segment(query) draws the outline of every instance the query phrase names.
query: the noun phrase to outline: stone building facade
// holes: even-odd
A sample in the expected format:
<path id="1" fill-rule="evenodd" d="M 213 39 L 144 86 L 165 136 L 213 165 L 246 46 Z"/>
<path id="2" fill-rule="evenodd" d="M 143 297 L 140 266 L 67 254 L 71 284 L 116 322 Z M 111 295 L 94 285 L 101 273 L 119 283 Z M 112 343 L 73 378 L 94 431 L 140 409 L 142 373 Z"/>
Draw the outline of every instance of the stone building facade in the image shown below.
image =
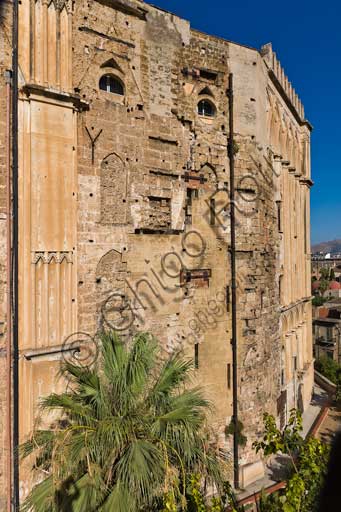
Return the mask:
<path id="1" fill-rule="evenodd" d="M 11 2 L 2 1 L 0 5 L 0 510 L 6 510 L 7 473 L 8 469 L 8 458 L 10 454 L 8 439 L 9 434 L 7 420 L 8 416 L 8 402 L 9 398 L 8 387 L 8 376 L 7 349 L 8 333 L 7 312 L 8 300 L 7 277 L 8 261 L 8 235 L 10 231 L 8 210 L 8 178 L 9 155 L 11 108 L 10 72 L 12 64 L 12 9 Z"/>
<path id="2" fill-rule="evenodd" d="M 64 386 L 57 376 L 60 362 L 78 343 L 89 360 L 95 353 L 84 340 L 102 328 L 115 327 L 124 338 L 138 330 L 148 330 L 158 337 L 163 355 L 178 349 L 196 360 L 195 378 L 216 406 L 210 422 L 221 448 L 231 449 L 231 439 L 224 433 L 232 418 L 231 296 L 228 137 L 229 121 L 228 78 L 233 72 L 237 234 L 238 406 L 248 444 L 240 452 L 242 485 L 262 475 L 263 467 L 251 445 L 261 432 L 263 411 L 274 413 L 283 426 L 290 407 L 306 407 L 310 400 L 313 382 L 310 291 L 310 127 L 301 104 L 269 44 L 258 50 L 194 31 L 186 20 L 137 0 L 51 0 L 21 0 L 19 24 L 19 254 L 20 434 L 23 439 L 33 428 L 38 398 Z M 25 493 L 30 483 L 23 467 L 20 492 Z"/>

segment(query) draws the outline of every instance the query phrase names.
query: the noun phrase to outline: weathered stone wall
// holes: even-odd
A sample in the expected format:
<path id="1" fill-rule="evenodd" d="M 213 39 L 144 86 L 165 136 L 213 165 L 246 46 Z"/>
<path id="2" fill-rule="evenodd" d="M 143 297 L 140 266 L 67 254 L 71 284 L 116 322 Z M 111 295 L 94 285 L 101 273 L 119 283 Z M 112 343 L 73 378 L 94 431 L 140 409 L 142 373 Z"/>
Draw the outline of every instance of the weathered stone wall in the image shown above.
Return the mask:
<path id="1" fill-rule="evenodd" d="M 309 334 L 309 296 L 307 269 L 309 225 L 306 185 L 309 181 L 309 129 L 305 125 L 299 101 L 286 82 L 284 93 L 273 85 L 268 56 L 264 60 L 258 51 L 193 31 L 185 21 L 149 6 L 136 3 L 135 14 L 127 14 L 123 8 L 100 3 L 78 4 L 74 16 L 75 63 L 73 80 L 90 109 L 79 119 L 79 265 L 80 277 L 79 300 L 79 326 L 92 331 L 101 325 L 100 304 L 115 290 L 134 308 L 119 326 L 149 329 L 159 337 L 162 347 L 171 350 L 180 343 L 186 353 L 193 355 L 193 344 L 199 343 L 198 380 L 207 385 L 216 406 L 216 427 L 224 446 L 224 427 L 231 420 L 231 389 L 226 390 L 227 366 L 231 364 L 229 314 L 225 303 L 219 330 L 197 320 L 214 296 L 223 297 L 230 280 L 228 215 L 224 212 L 217 216 L 213 227 L 209 209 L 213 197 L 216 210 L 226 202 L 229 185 L 229 164 L 227 156 L 228 102 L 226 93 L 229 73 L 234 72 L 237 205 L 238 324 L 239 332 L 239 407 L 248 442 L 242 453 L 242 464 L 256 459 L 250 445 L 261 430 L 263 410 L 281 415 L 283 387 L 287 386 L 287 408 L 298 404 L 298 380 L 305 381 L 303 407 L 307 405 L 311 391 L 311 360 Z M 181 277 L 172 302 L 165 297 L 155 276 L 171 251 L 178 265 L 207 272 L 191 278 L 189 287 Z M 296 345 L 282 355 L 282 312 L 303 308 L 301 317 L 294 326 Z M 200 262 L 192 260 L 181 245 L 186 233 L 198 230 L 206 245 Z M 103 73 L 111 73 L 123 81 L 125 90 L 124 98 L 99 90 L 98 84 Z M 197 105 L 201 99 L 211 101 L 216 109 L 214 119 L 198 116 Z M 113 261 L 115 279 L 102 275 L 97 262 L 110 256 Z M 94 137 L 100 133 L 95 145 L 93 164 L 89 133 Z M 103 218 L 103 203 L 111 212 L 111 224 Z M 288 185 L 285 165 L 295 177 L 294 183 Z M 284 94 L 297 112 L 294 116 Z M 135 315 L 135 323 L 130 323 L 127 317 Z M 293 371 L 293 356 L 299 366 Z M 283 383 L 282 370 L 288 374 Z M 111 182 L 113 175 L 122 177 Z M 275 167 L 281 161 L 281 172 Z M 118 307 L 115 301 L 115 322 Z"/>
<path id="2" fill-rule="evenodd" d="M 74 15 L 74 35 L 77 39 L 74 72 L 74 80 L 83 99 L 90 103 L 90 109 L 79 118 L 78 142 L 79 196 L 78 213 L 79 329 L 93 332 L 108 320 L 124 334 L 139 329 L 151 330 L 159 339 L 163 350 L 168 353 L 181 347 L 191 358 L 198 350 L 198 365 L 197 380 L 206 386 L 207 392 L 217 406 L 214 421 L 224 445 L 223 432 L 227 417 L 231 415 L 231 382 L 227 383 L 227 365 L 231 363 L 229 320 L 225 299 L 230 270 L 228 260 L 229 223 L 224 227 L 210 225 L 210 197 L 218 187 L 225 203 L 228 177 L 227 140 L 227 79 L 226 58 L 228 51 L 226 42 L 212 44 L 199 36 L 190 36 L 189 24 L 151 8 L 146 21 L 97 3 L 89 10 L 88 5 L 79 3 Z M 126 310 L 127 317 L 123 321 L 114 313 L 101 315 L 101 305 L 113 292 L 122 294 L 122 300 L 115 295 L 112 306 L 125 301 L 133 308 L 134 323 L 130 322 L 131 312 Z M 214 119 L 200 120 L 196 113 L 198 94 L 207 87 L 211 89 L 202 98 L 215 96 L 217 115 Z M 99 76 L 109 71 L 123 80 L 125 91 L 124 98 L 98 89 Z M 213 74 L 198 79 L 192 75 L 194 65 L 213 70 Z M 95 137 L 98 133 L 93 164 L 89 131 Z M 109 33 L 115 35 L 111 40 L 104 36 Z M 207 48 L 207 56 L 202 54 L 204 44 Z"/>
<path id="3" fill-rule="evenodd" d="M 188 22 L 140 1 L 106 0 L 49 3 L 23 1 L 20 5 L 20 65 L 21 69 L 20 116 L 20 301 L 21 437 L 32 428 L 38 397 L 63 386 L 55 377 L 67 337 L 77 331 L 93 334 L 99 329 L 113 327 L 126 337 L 138 330 L 149 330 L 159 338 L 162 355 L 180 349 L 196 361 L 195 382 L 202 384 L 216 407 L 210 421 L 221 448 L 231 449 L 231 438 L 224 435 L 232 414 L 232 362 L 231 345 L 229 181 L 228 138 L 228 76 L 233 72 L 235 143 L 237 234 L 239 411 L 248 445 L 240 452 L 244 483 L 262 473 L 251 444 L 261 431 L 263 411 L 273 412 L 282 425 L 291 406 L 306 406 L 310 398 L 312 378 L 309 242 L 310 131 L 301 106 L 269 45 L 261 52 L 192 30 Z M 104 74 L 115 78 L 123 95 L 101 89 L 98 85 Z M 26 493 L 30 482 L 22 472 L 22 493 Z"/>
<path id="4" fill-rule="evenodd" d="M 280 394 L 280 325 L 278 273 L 279 238 L 273 188 L 273 171 L 263 158 L 273 158 L 268 152 L 266 125 L 267 76 L 264 62 L 257 51 L 245 48 L 190 30 L 187 24 L 175 17 L 146 6 L 146 21 L 95 2 L 89 10 L 88 4 L 78 4 L 74 17 L 75 59 L 74 80 L 83 99 L 90 103 L 90 109 L 80 117 L 79 136 L 79 300 L 79 328 L 92 331 L 98 327 L 100 304 L 112 291 L 119 292 L 135 306 L 136 321 L 132 327 L 149 329 L 159 337 L 162 347 L 169 351 L 181 344 L 187 354 L 194 356 L 193 344 L 199 343 L 198 381 L 205 385 L 214 401 L 216 409 L 214 424 L 222 445 L 227 446 L 223 428 L 231 421 L 231 383 L 227 384 L 228 365 L 232 364 L 230 346 L 230 317 L 225 297 L 230 278 L 229 248 L 230 232 L 228 215 L 220 214 L 212 227 L 209 207 L 211 198 L 228 209 L 229 165 L 227 156 L 228 128 L 228 76 L 231 71 L 235 73 L 236 124 L 236 142 L 239 148 L 236 158 L 238 201 L 237 255 L 238 269 L 239 370 L 240 374 L 239 403 L 248 443 L 241 460 L 244 464 L 255 459 L 251 445 L 261 426 L 263 408 L 276 414 L 277 399 Z M 175 276 L 180 264 L 210 272 L 207 281 L 192 279 L 186 287 L 179 277 L 169 280 L 162 269 L 162 256 L 171 260 L 170 252 L 176 253 Z M 125 99 L 100 91 L 97 84 L 102 73 L 110 71 L 125 82 Z M 180 244 L 191 230 L 197 231 L 205 242 L 205 250 L 199 262 L 191 259 Z M 202 99 L 213 101 L 217 114 L 211 119 L 198 117 L 197 104 Z M 110 256 L 115 272 L 115 280 L 98 271 L 98 260 Z M 221 300 L 222 316 L 214 320 L 207 310 L 216 296 Z M 160 273 L 174 289 L 174 299 L 162 290 L 153 272 Z M 107 168 L 122 177 L 111 184 L 117 193 L 104 186 Z M 101 205 L 111 202 L 111 225 L 101 217 Z M 96 142 L 94 164 L 91 163 L 91 143 L 86 129 L 95 136 L 103 129 Z M 151 211 L 150 198 L 158 198 L 159 207 Z M 132 289 L 142 293 L 137 302 Z M 105 66 L 113 58 L 111 70 Z M 105 165 L 109 157 L 113 164 Z"/>

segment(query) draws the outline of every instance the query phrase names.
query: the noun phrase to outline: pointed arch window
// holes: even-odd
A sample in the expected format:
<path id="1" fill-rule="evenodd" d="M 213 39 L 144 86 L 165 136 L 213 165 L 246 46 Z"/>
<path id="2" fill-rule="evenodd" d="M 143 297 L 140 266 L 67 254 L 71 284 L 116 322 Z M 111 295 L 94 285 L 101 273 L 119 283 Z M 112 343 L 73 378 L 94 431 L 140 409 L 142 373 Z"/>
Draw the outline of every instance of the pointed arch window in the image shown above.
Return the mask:
<path id="1" fill-rule="evenodd" d="M 102 90 L 107 92 L 116 94 L 124 96 L 124 86 L 121 80 L 118 78 L 110 74 L 105 74 L 100 78 L 99 87 Z"/>

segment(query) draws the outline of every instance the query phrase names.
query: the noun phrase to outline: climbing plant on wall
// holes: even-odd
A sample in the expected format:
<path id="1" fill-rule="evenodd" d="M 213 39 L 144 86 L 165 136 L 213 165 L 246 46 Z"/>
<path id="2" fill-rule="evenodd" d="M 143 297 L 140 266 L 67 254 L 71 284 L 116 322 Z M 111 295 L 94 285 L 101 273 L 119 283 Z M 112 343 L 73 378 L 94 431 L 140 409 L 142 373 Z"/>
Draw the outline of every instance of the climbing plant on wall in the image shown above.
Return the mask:
<path id="1" fill-rule="evenodd" d="M 319 440 L 312 437 L 303 440 L 302 433 L 302 417 L 300 412 L 292 409 L 289 419 L 288 424 L 282 431 L 277 428 L 275 419 L 272 415 L 264 414 L 264 422 L 265 432 L 262 440 L 254 443 L 255 452 L 263 451 L 266 456 L 280 453 L 288 455 L 290 463 L 290 475 L 285 488 L 269 498 L 263 497 L 261 505 L 261 512 L 317 512 L 320 493 L 326 473 L 329 454 L 329 448 Z"/>

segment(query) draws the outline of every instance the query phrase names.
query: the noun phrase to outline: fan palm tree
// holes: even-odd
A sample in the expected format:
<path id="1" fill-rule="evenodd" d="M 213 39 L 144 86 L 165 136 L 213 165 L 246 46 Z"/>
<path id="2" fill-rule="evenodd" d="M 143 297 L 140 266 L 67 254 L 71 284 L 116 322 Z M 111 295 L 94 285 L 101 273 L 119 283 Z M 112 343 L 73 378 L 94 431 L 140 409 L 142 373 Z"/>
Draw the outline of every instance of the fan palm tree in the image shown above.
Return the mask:
<path id="1" fill-rule="evenodd" d="M 101 334 L 98 361 L 91 369 L 68 363 L 63 364 L 62 372 L 70 382 L 69 390 L 61 394 L 52 394 L 41 401 L 42 412 L 60 410 L 60 419 L 47 430 L 35 430 L 30 439 L 21 446 L 22 457 L 34 457 L 33 469 L 39 483 L 35 485 L 23 505 L 23 511 L 46 512 L 64 511 L 73 512 L 125 512 L 150 511 L 161 496 L 171 494 L 178 496 L 185 494 L 185 482 L 189 473 L 198 472 L 206 481 L 219 487 L 222 483 L 221 461 L 216 451 L 210 444 L 205 429 L 205 419 L 210 406 L 201 389 L 188 386 L 193 364 L 177 354 L 162 363 L 159 356 L 156 341 L 150 334 L 140 333 L 131 340 L 129 349 L 114 332 Z"/>

